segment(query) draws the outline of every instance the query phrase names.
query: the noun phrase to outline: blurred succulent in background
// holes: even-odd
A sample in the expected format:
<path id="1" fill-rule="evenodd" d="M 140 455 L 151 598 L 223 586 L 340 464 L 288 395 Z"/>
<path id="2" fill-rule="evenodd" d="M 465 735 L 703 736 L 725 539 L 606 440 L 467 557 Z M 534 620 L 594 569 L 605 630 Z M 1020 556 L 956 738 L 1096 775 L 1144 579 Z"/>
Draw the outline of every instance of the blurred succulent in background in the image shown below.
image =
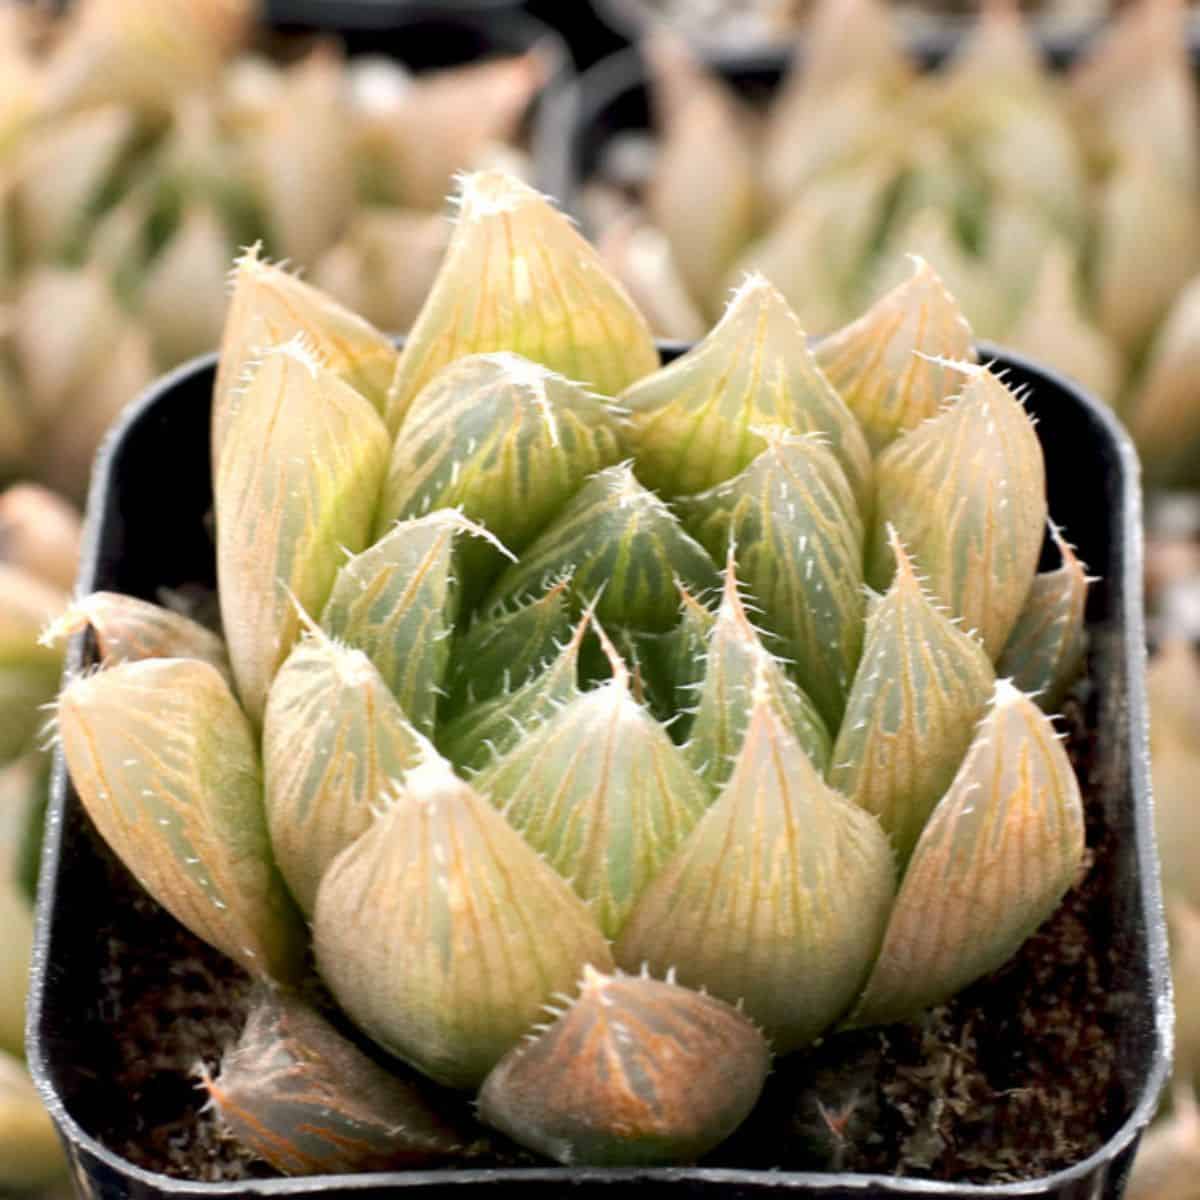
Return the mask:
<path id="1" fill-rule="evenodd" d="M 911 1018 L 1003 964 L 1056 907 L 1083 866 L 1083 806 L 1075 776 L 1048 712 L 1080 668 L 1085 573 L 1062 539 L 1058 570 L 1036 574 L 1048 523 L 1042 450 L 1018 396 L 973 355 L 970 327 L 928 265 L 815 353 L 781 293 L 757 277 L 740 289 L 718 327 L 689 353 L 662 368 L 645 322 L 568 221 L 519 181 L 490 170 L 464 179 L 446 260 L 402 352 L 337 303 L 250 254 L 238 262 L 213 404 L 216 551 L 223 636 L 127 597 L 83 598 L 59 628 L 93 627 L 101 667 L 68 681 L 57 702 L 57 728 L 75 786 L 97 828 L 143 886 L 180 921 L 249 972 L 286 989 L 303 981 L 310 932 L 317 970 L 353 1028 L 393 1062 L 394 1075 L 286 990 L 265 996 L 207 1089 L 230 1130 L 283 1172 L 366 1169 L 468 1156 L 485 1133 L 451 1097 L 477 1092 L 479 1120 L 560 1163 L 690 1162 L 727 1137 L 753 1109 L 772 1059 L 842 1028 Z"/>
<path id="2" fill-rule="evenodd" d="M 644 46 L 654 104 L 656 141 L 632 133 L 612 140 L 583 196 L 584 214 L 612 268 L 644 302 L 657 334 L 692 339 L 715 319 L 747 271 L 763 274 L 780 289 L 810 332 L 827 334 L 906 275 L 905 255 L 915 251 L 931 263 L 958 300 L 976 332 L 1062 370 L 1120 409 L 1134 432 L 1154 483 L 1193 472 L 1200 447 L 1200 409 L 1191 386 L 1200 339 L 1193 279 L 1200 271 L 1200 186 L 1195 132 L 1200 114 L 1180 0 L 1135 0 L 1068 71 L 1050 71 L 1011 2 L 988 3 L 949 63 L 925 72 L 901 50 L 892 13 L 878 0 L 817 3 L 799 57 L 762 112 L 678 42 L 652 35 Z"/>
<path id="3" fill-rule="evenodd" d="M 0 298 L 8 309 L 0 347 L 0 478 L 34 477 L 79 499 L 99 437 L 119 410 L 164 368 L 217 346 L 226 309 L 228 262 L 238 247 L 257 240 L 392 331 L 409 327 L 446 246 L 440 210 L 455 171 L 497 160 L 521 165 L 520 132 L 530 104 L 550 68 L 540 51 L 415 76 L 394 60 L 371 56 L 346 61 L 334 43 L 317 43 L 292 63 L 240 50 L 255 31 L 250 0 L 84 0 L 57 21 L 13 4 L 0 13 L 0 158 L 5 182 L 0 204 L 4 251 L 0 265 Z"/>
<path id="4" fill-rule="evenodd" d="M 58 690 L 62 667 L 61 650 L 40 643 L 43 628 L 67 603 L 78 557 L 79 523 L 73 511 L 59 498 L 35 485 L 16 485 L 0 493 L 0 1188 L 13 1189 L 42 1185 L 63 1171 L 57 1139 L 24 1068 L 24 1010 L 33 934 L 33 900 L 41 825 L 47 798 L 49 766 L 40 735 L 47 716 L 45 708 Z"/>

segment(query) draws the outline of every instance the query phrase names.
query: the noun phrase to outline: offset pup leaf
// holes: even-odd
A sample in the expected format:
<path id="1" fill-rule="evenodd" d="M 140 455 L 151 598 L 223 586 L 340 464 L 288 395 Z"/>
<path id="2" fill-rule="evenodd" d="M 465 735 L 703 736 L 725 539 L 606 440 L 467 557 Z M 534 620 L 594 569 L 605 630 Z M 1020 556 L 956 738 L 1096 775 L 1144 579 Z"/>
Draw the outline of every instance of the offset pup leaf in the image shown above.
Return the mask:
<path id="1" fill-rule="evenodd" d="M 638 477 L 665 496 L 698 492 L 724 482 L 741 471 L 766 447 L 761 428 L 775 425 L 801 433 L 824 433 L 862 507 L 870 498 L 871 455 L 858 423 L 819 369 L 796 317 L 778 291 L 761 275 L 753 275 L 737 290 L 718 326 L 690 352 L 624 391 L 619 402 L 631 411 L 627 438 L 635 454 Z"/>
<path id="2" fill-rule="evenodd" d="M 417 394 L 445 365 L 467 354 L 504 350 L 520 354 L 605 395 L 614 396 L 659 365 L 658 354 L 645 321 L 591 247 L 562 215 L 534 190 L 499 171 L 483 171 L 464 177 L 460 194 L 457 223 L 442 266 L 403 351 L 388 399 L 388 426 L 395 433 Z"/>
<path id="3" fill-rule="evenodd" d="M 488 536 L 456 511 L 446 509 L 398 523 L 374 545 L 349 560 L 340 569 L 321 617 L 321 626 L 333 637 L 366 653 L 413 724 L 425 734 L 433 732 L 438 698 L 448 665 L 452 632 L 459 606 L 455 554 L 465 536 Z"/>
<path id="4" fill-rule="evenodd" d="M 223 639 L 198 622 L 164 607 L 120 593 L 97 591 L 78 599 L 43 632 L 43 641 L 52 645 L 85 628 L 92 628 L 102 667 L 154 658 L 191 658 L 210 663 L 232 682 L 228 656 Z"/>
<path id="5" fill-rule="evenodd" d="M 367 545 L 390 446 L 381 419 L 359 393 L 317 362 L 299 343 L 289 343 L 268 353 L 248 384 L 229 428 L 229 445 L 221 458 L 216 487 L 217 555 L 222 621 L 238 691 L 251 719 L 260 722 L 270 680 L 301 632 L 297 604 L 306 612 L 320 612 L 328 598 L 345 551 L 356 553 Z"/>
<path id="6" fill-rule="evenodd" d="M 1080 872 L 1084 851 L 1083 807 L 1077 780 L 1049 719 L 1006 680 L 998 680 L 991 705 L 950 788 L 933 813 L 915 849 L 893 908 L 881 951 L 849 1023 L 855 1027 L 906 1019 L 949 997 L 1007 961 L 1034 930 L 1052 914 Z"/>
<path id="7" fill-rule="evenodd" d="M 900 864 L 906 863 L 926 820 L 954 778 L 991 697 L 995 679 L 991 664 L 980 643 L 954 625 L 926 595 L 912 563 L 892 530 L 891 543 L 897 569 L 891 587 L 869 615 L 864 647 L 827 777 L 831 785 L 875 815 L 890 838 Z"/>
<path id="8" fill-rule="evenodd" d="M 451 1087 L 476 1088 L 504 1054 L 538 1019 L 542 1008 L 556 993 L 570 989 L 586 964 L 611 970 L 610 948 L 585 905 L 489 803 L 436 758 L 410 771 L 392 806 L 333 862 L 320 887 L 314 923 L 314 943 L 319 970 L 348 1016 L 371 1038 L 437 1081 Z"/>
<path id="9" fill-rule="evenodd" d="M 886 528 L 889 522 L 923 572 L 929 591 L 981 639 L 992 661 L 999 656 L 1023 607 L 1037 568 L 1047 516 L 1044 463 L 1041 448 L 1028 415 L 1009 389 L 985 367 L 961 367 L 968 377 L 958 402 L 889 447 L 876 463 L 877 523 L 868 564 L 868 581 L 882 591 L 891 579 L 895 563 Z"/>
<path id="10" fill-rule="evenodd" d="M 848 1009 L 861 989 L 881 941 L 894 895 L 894 867 L 887 839 L 873 818 L 829 788 L 777 713 L 761 672 L 745 736 L 733 773 L 723 791 L 640 898 L 614 947 L 615 960 L 627 971 L 646 965 L 656 974 L 674 968 L 683 985 L 705 989 L 730 1002 L 740 1001 L 780 1054 L 810 1043 Z"/>
<path id="11" fill-rule="evenodd" d="M 233 286 L 220 348 L 213 406 L 212 454 L 214 478 L 218 476 L 222 449 L 238 411 L 248 372 L 268 348 L 286 343 L 299 334 L 328 370 L 361 393 L 381 413 L 398 355 L 390 340 L 329 296 L 279 267 L 259 259 L 259 246 L 251 247 L 238 259 L 234 269 Z"/>
<path id="12" fill-rule="evenodd" d="M 627 671 L 619 661 L 612 681 L 571 701 L 524 738 L 508 753 L 474 778 L 474 785 L 497 806 L 511 825 L 563 876 L 589 905 L 606 937 L 616 937 L 639 895 L 697 821 L 710 799 L 705 789 L 667 733 L 632 695 Z"/>
<path id="13" fill-rule="evenodd" d="M 715 791 L 725 784 L 738 758 L 753 705 L 756 680 L 765 687 L 778 718 L 795 738 L 817 770 L 824 773 L 830 757 L 831 739 L 817 710 L 804 692 L 789 678 L 782 664 L 767 651 L 748 616 L 739 592 L 732 556 L 726 569 L 721 605 L 707 642 L 703 676 L 696 693 L 697 703 L 685 755 L 699 776 Z"/>
<path id="14" fill-rule="evenodd" d="M 716 1146 L 737 1128 L 754 1107 L 770 1067 L 770 1051 L 760 1031 L 736 1009 L 712 997 L 643 975 L 603 974 L 585 966 L 578 996 L 556 1020 L 510 1050 L 484 1082 L 479 1101 L 480 1118 L 523 1145 L 567 1165 L 643 1165 L 689 1163 Z"/>
<path id="15" fill-rule="evenodd" d="M 590 611 L 577 624 L 572 636 L 546 668 L 513 690 L 503 690 L 485 700 L 471 704 L 439 727 L 436 740 L 439 750 L 459 770 L 471 773 L 507 753 L 529 732 L 578 695 L 579 658 L 585 635 L 592 624 Z"/>
<path id="16" fill-rule="evenodd" d="M 536 363 L 511 353 L 496 353 L 461 357 L 438 374 L 415 398 L 393 450 L 377 526 L 381 530 L 395 519 L 423 515 L 432 509 L 458 507 L 470 519 L 480 522 L 513 553 L 521 553 L 589 476 L 621 458 L 616 418 L 609 403 Z M 500 557 L 493 552 L 488 563 L 498 565 Z"/>
<path id="17" fill-rule="evenodd" d="M 1057 569 L 1035 575 L 1024 606 L 997 664 L 997 673 L 1010 679 L 1019 690 L 1034 696 L 1039 706 L 1048 713 L 1056 712 L 1082 668 L 1086 644 L 1084 621 L 1089 578 L 1084 567 L 1052 521 L 1049 529 L 1062 559 Z"/>
<path id="18" fill-rule="evenodd" d="M 861 647 L 864 598 L 862 566 L 864 531 L 852 491 L 835 457 L 814 437 L 771 430 L 767 448 L 738 477 L 678 504 L 687 528 L 715 557 L 723 560 L 732 546 L 738 576 L 761 607 L 763 623 L 780 638 L 800 683 L 830 729 L 838 727 Z"/>
<path id="19" fill-rule="evenodd" d="M 591 478 L 520 558 L 502 574 L 490 593 L 488 604 L 512 604 L 539 593 L 548 582 L 571 572 L 570 590 L 585 603 L 598 596 L 595 613 L 602 624 L 661 632 L 675 625 L 678 609 L 677 580 L 695 594 L 703 594 L 720 582 L 716 567 L 702 546 L 690 537 L 661 499 L 639 483 L 628 463 L 607 468 Z"/>
<path id="20" fill-rule="evenodd" d="M 463 1135 L 424 1096 L 416 1083 L 380 1066 L 350 1042 L 312 1008 L 285 992 L 262 990 L 236 1044 L 222 1056 L 219 1077 L 201 1079 L 227 1131 L 282 1173 L 292 1176 L 413 1168 L 461 1155 L 466 1147 Z"/>
<path id="21" fill-rule="evenodd" d="M 305 941 L 302 924 L 273 862 L 263 806 L 261 776 L 254 732 L 221 674 L 208 663 L 185 659 L 153 659 L 120 665 L 67 683 L 58 702 L 58 727 L 71 779 L 98 831 L 146 891 L 187 928 L 255 975 L 284 980 L 296 977 L 301 967 Z"/>
<path id="22" fill-rule="evenodd" d="M 816 349 L 816 357 L 827 378 L 862 425 L 871 448 L 876 455 L 899 436 L 937 413 L 960 387 L 961 377 L 954 368 L 933 359 L 974 361 L 972 332 L 960 309 L 932 268 L 920 259 L 915 259 L 911 278 L 880 298 L 863 316 L 822 341 Z"/>
<path id="23" fill-rule="evenodd" d="M 264 718 L 263 757 L 267 819 L 274 854 L 285 880 L 305 914 L 311 916 L 321 878 L 336 855 L 371 826 L 378 802 L 432 748 L 408 720 L 377 670 L 363 652 L 348 648 L 316 631 L 304 637 L 285 661 L 271 685 Z"/>

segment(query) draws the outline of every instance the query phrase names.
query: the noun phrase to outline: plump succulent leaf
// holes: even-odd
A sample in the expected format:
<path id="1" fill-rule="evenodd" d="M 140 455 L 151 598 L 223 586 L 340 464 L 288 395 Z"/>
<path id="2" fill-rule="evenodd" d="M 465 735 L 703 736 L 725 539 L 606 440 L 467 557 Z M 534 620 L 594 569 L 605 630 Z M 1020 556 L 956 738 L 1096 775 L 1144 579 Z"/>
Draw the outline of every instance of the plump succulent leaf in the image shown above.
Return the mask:
<path id="1" fill-rule="evenodd" d="M 335 860 L 320 886 L 314 924 L 314 943 L 319 970 L 344 1010 L 366 1034 L 440 1083 L 462 1088 L 477 1087 L 503 1055 L 535 1022 L 552 995 L 571 988 L 586 963 L 605 971 L 612 966 L 607 943 L 586 906 L 489 803 L 454 775 L 446 763 L 432 758 L 410 772 L 394 802 L 365 833 Z"/>
<path id="2" fill-rule="evenodd" d="M 873 452 L 877 453 L 900 435 L 936 414 L 962 383 L 958 373 L 937 358 L 968 361 L 974 358 L 972 333 L 962 313 L 933 269 L 926 262 L 915 260 L 911 277 L 878 300 L 863 316 L 822 341 L 816 349 L 817 361 L 836 390 L 861 423 Z"/>
<path id="3" fill-rule="evenodd" d="M 638 476 L 664 496 L 698 492 L 724 482 L 742 470 L 765 448 L 762 427 L 780 426 L 800 433 L 824 433 L 862 506 L 870 496 L 870 453 L 858 423 L 819 369 L 796 317 L 778 291 L 761 276 L 752 276 L 736 292 L 717 327 L 690 352 L 629 388 L 619 399 L 631 411 L 627 438 L 635 454 Z"/>
<path id="4" fill-rule="evenodd" d="M 868 582 L 881 590 L 886 587 L 896 566 L 886 527 L 890 522 L 920 570 L 932 595 L 980 637 L 993 662 L 1001 652 L 1020 613 L 1035 574 L 1047 518 L 1044 460 L 1033 425 L 1018 399 L 987 368 L 967 367 L 962 395 L 950 408 L 892 444 L 876 462 L 877 503 L 876 526 L 868 562 Z"/>
<path id="5" fill-rule="evenodd" d="M 492 353 L 459 358 L 434 377 L 415 398 L 393 450 L 378 522 L 381 529 L 395 519 L 422 515 L 432 509 L 456 507 L 471 519 L 480 522 L 512 552 L 521 554 L 591 474 L 616 462 L 621 456 L 616 419 L 609 403 L 536 363 L 511 353 Z M 500 556 L 493 551 L 474 571 L 499 568 Z"/>
<path id="6" fill-rule="evenodd" d="M 724 785 L 736 763 L 753 706 L 755 682 L 766 688 L 777 715 L 819 772 L 824 772 L 830 759 L 831 741 L 827 729 L 812 702 L 787 674 L 783 665 L 770 654 L 750 620 L 740 594 L 732 560 L 727 566 L 721 604 L 706 642 L 703 675 L 692 697 L 696 708 L 684 754 L 700 776 L 715 791 Z"/>
<path id="7" fill-rule="evenodd" d="M 631 694 L 628 673 L 620 663 L 612 681 L 571 701 L 522 739 L 513 749 L 474 778 L 474 785 L 495 804 L 512 826 L 563 876 L 589 905 L 606 937 L 615 937 L 642 891 L 698 820 L 710 797 L 668 734 Z"/>
<path id="8" fill-rule="evenodd" d="M 426 735 L 433 730 L 439 696 L 449 662 L 450 641 L 459 606 L 457 551 L 463 541 L 484 533 L 454 510 L 445 509 L 398 523 L 370 547 L 342 565 L 321 616 L 321 626 L 333 637 L 364 652 L 375 666 L 413 724 Z"/>
<path id="9" fill-rule="evenodd" d="M 605 469 L 591 478 L 522 556 L 519 562 L 507 568 L 493 587 L 488 603 L 515 603 L 538 594 L 549 581 L 571 572 L 570 589 L 584 603 L 598 596 L 596 615 L 603 624 L 660 632 L 672 627 L 678 617 L 677 579 L 695 594 L 704 594 L 720 581 L 715 565 L 702 546 L 686 533 L 672 512 L 659 497 L 639 483 L 628 463 Z"/>
<path id="10" fill-rule="evenodd" d="M 577 623 L 573 635 L 545 668 L 512 690 L 501 690 L 487 699 L 469 705 L 438 728 L 436 741 L 440 752 L 462 772 L 474 772 L 511 750 L 524 736 L 578 695 L 580 653 L 592 619 L 589 612 Z"/>
<path id="11" fill-rule="evenodd" d="M 321 291 L 260 258 L 257 247 L 252 247 L 237 261 L 219 357 L 213 408 L 212 452 L 214 476 L 219 472 L 221 453 L 241 403 L 246 377 L 265 349 L 282 344 L 300 335 L 328 369 L 363 395 L 381 413 L 398 355 L 390 340 Z"/>
<path id="12" fill-rule="evenodd" d="M 285 1175 L 298 1176 L 412 1168 L 452 1158 L 465 1150 L 463 1135 L 429 1101 L 415 1082 L 380 1066 L 334 1029 L 318 1012 L 287 992 L 261 990 L 237 1042 L 222 1056 L 219 1077 L 201 1080 L 227 1132 Z"/>
<path id="13" fill-rule="evenodd" d="M 894 894 L 894 868 L 889 843 L 874 818 L 828 787 L 777 713 L 761 673 L 742 747 L 724 790 L 640 898 L 614 947 L 617 964 L 630 971 L 646 963 L 655 974 L 674 968 L 681 982 L 737 1003 L 763 1028 L 777 1052 L 784 1053 L 810 1042 L 848 1009 L 860 990 L 878 950 Z"/>
<path id="14" fill-rule="evenodd" d="M 1050 523 L 1051 534 L 1062 561 L 1056 569 L 1035 576 L 1022 610 L 997 663 L 998 674 L 1010 678 L 1018 689 L 1032 695 L 1043 710 L 1051 714 L 1060 707 L 1067 691 L 1082 669 L 1086 643 L 1084 624 L 1088 579 L 1085 568 L 1055 525 Z"/>
<path id="15" fill-rule="evenodd" d="M 910 1018 L 1003 964 L 1055 909 L 1080 872 L 1084 851 L 1083 810 L 1079 787 L 1066 754 L 1047 716 L 1006 680 L 998 680 L 991 705 L 952 784 L 927 823 L 904 875 L 879 956 L 850 1021 L 855 1027 Z"/>
<path id="16" fill-rule="evenodd" d="M 97 829 L 142 886 L 183 925 L 255 975 L 284 979 L 296 976 L 303 952 L 302 925 L 273 862 L 263 806 L 261 774 L 255 734 L 221 674 L 208 663 L 187 659 L 154 659 L 118 665 L 68 682 L 58 701 L 58 727 L 71 779 Z"/>
<path id="17" fill-rule="evenodd" d="M 689 290 L 704 309 L 719 308 L 722 281 L 734 257 L 753 232 L 758 204 L 754 148 L 736 94 L 701 65 L 693 62 L 690 70 L 705 76 L 701 85 L 678 91 L 668 106 L 653 173 L 645 192 L 646 209 L 654 224 L 666 235 L 674 259 Z M 669 48 L 661 37 L 647 46 L 651 61 L 686 52 L 679 43 Z M 696 195 L 703 193 L 704 203 L 696 203 Z"/>
<path id="18" fill-rule="evenodd" d="M 468 354 L 507 350 L 532 359 L 571 379 L 611 397 L 658 366 L 659 359 L 647 326 L 618 283 L 609 276 L 595 250 L 577 233 L 568 220 L 532 189 L 499 171 L 482 171 L 464 178 L 459 199 L 457 223 L 441 269 L 406 343 L 388 399 L 388 426 L 395 432 L 417 394 L 451 361 Z"/>
<path id="19" fill-rule="evenodd" d="M 0 562 L 22 569 L 64 590 L 73 589 L 78 571 L 81 530 L 80 518 L 72 505 L 49 489 L 33 483 L 12 484 L 0 493 Z"/>
<path id="20" fill-rule="evenodd" d="M 479 1099 L 480 1118 L 522 1144 L 566 1165 L 626 1165 L 672 1164 L 692 1161 L 722 1142 L 744 1120 L 756 1102 L 770 1066 L 770 1050 L 756 1027 L 736 1009 L 710 996 L 645 976 L 605 975 L 585 967 L 578 995 L 552 1024 L 515 1046 L 486 1078 Z"/>
<path id="21" fill-rule="evenodd" d="M 897 570 L 891 586 L 868 618 L 864 647 L 828 772 L 828 782 L 876 817 L 891 840 L 900 864 L 906 862 L 928 817 L 953 780 L 992 695 L 995 678 L 990 661 L 978 640 L 955 626 L 924 591 L 912 562 L 896 537 L 891 539 Z"/>
<path id="22" fill-rule="evenodd" d="M 863 606 L 863 525 L 849 484 L 835 457 L 816 437 L 773 430 L 766 449 L 744 471 L 727 482 L 678 504 L 686 527 L 721 562 L 732 546 L 738 579 L 746 585 L 766 627 L 779 637 L 783 653 L 794 663 L 795 676 L 830 728 L 838 727 L 861 647 Z"/>
<path id="23" fill-rule="evenodd" d="M 43 640 L 54 643 L 85 628 L 93 632 L 100 663 L 104 666 L 155 658 L 188 658 L 208 662 L 232 682 L 228 657 L 223 639 L 195 620 L 159 605 L 119 593 L 98 590 L 77 600 L 43 632 Z"/>
<path id="24" fill-rule="evenodd" d="M 273 680 L 265 709 L 262 746 L 267 820 L 275 857 L 292 893 L 306 915 L 311 916 L 321 878 L 337 854 L 371 826 L 377 804 L 431 747 L 408 719 L 367 655 L 313 631 L 296 645 Z"/>
<path id="25" fill-rule="evenodd" d="M 454 642 L 449 693 L 445 710 L 456 714 L 471 704 L 487 700 L 500 693 L 511 693 L 547 668 L 570 636 L 573 623 L 568 577 L 551 584 L 542 595 L 512 610 L 503 609 L 482 615 Z"/>
<path id="26" fill-rule="evenodd" d="M 253 720 L 260 721 L 270 680 L 300 633 L 299 605 L 306 612 L 320 612 L 328 598 L 345 551 L 357 553 L 367 546 L 389 451 L 387 432 L 371 405 L 295 341 L 268 353 L 249 381 L 228 430 L 229 442 L 221 459 L 216 485 L 217 555 L 222 621 L 239 694 Z"/>

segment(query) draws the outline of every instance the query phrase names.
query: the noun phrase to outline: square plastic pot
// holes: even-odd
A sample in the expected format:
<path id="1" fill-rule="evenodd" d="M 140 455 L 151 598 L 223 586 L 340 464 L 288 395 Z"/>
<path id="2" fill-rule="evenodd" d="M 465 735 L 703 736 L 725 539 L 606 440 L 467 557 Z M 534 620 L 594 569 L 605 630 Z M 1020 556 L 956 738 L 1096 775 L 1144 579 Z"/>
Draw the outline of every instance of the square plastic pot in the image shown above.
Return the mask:
<path id="1" fill-rule="evenodd" d="M 77 1189 L 87 1200 L 203 1200 L 210 1197 L 355 1197 L 372 1200 L 394 1195 L 433 1200 L 469 1197 L 571 1200 L 708 1197 L 726 1200 L 849 1200 L 853 1197 L 960 1198 L 1054 1197 L 1069 1200 L 1121 1196 L 1138 1137 L 1152 1116 L 1169 1064 L 1172 1016 L 1168 966 L 1150 807 L 1141 589 L 1142 561 L 1138 466 L 1131 444 L 1108 412 L 1068 383 L 1024 361 L 985 347 L 981 353 L 1008 370 L 1011 384 L 1025 387 L 1047 461 L 1050 510 L 1098 579 L 1091 591 L 1088 607 L 1089 722 L 1094 736 L 1091 800 L 1117 849 L 1103 916 L 1119 947 L 1110 992 L 1116 1044 L 1115 1123 L 1097 1130 L 1098 1152 L 1045 1178 L 991 1186 L 941 1183 L 912 1178 L 695 1167 L 643 1169 L 565 1168 L 450 1169 L 212 1184 L 181 1181 L 134 1166 L 100 1142 L 96 1130 L 107 1110 L 124 1101 L 111 1078 L 112 990 L 101 984 L 101 929 L 135 947 L 155 945 L 171 918 L 148 910 L 132 886 L 111 888 L 112 872 L 124 873 L 93 832 L 58 758 L 41 875 L 28 1045 L 31 1070 L 64 1141 Z M 80 589 L 114 589 L 154 600 L 160 588 L 216 582 L 208 515 L 211 505 L 208 430 L 215 361 L 209 357 L 184 366 L 152 387 L 112 432 L 98 460 L 90 498 Z M 67 669 L 77 671 L 89 662 L 86 638 L 75 639 Z M 150 1130 L 156 1117 L 150 1104 L 138 1117 Z"/>

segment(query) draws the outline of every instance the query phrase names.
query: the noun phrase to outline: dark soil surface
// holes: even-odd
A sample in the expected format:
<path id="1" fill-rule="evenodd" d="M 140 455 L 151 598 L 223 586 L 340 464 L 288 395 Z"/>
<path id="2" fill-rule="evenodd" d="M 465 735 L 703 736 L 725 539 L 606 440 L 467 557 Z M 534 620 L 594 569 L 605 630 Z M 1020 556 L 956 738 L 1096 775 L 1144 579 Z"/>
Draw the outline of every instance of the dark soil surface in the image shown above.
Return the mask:
<path id="1" fill-rule="evenodd" d="M 1098 808 L 1093 714 L 1074 700 L 1066 716 L 1072 756 L 1089 799 L 1089 870 L 1062 907 L 1008 966 L 927 1015 L 920 1023 L 838 1036 L 778 1063 L 759 1106 L 744 1127 L 708 1160 L 713 1166 L 845 1170 L 918 1176 L 947 1181 L 998 1182 L 1039 1177 L 1078 1161 L 1099 1147 L 1128 1112 L 1129 1100 L 1119 1074 L 1122 974 L 1110 934 L 1115 840 Z M 142 1168 L 196 1181 L 269 1177 L 273 1172 L 225 1138 L 197 1080 L 201 1063 L 212 1072 L 243 1023 L 252 986 L 238 969 L 189 935 L 140 892 L 102 847 L 106 888 L 117 915 L 95 942 L 101 991 L 97 1014 L 107 1032 L 61 1049 L 88 1062 L 76 1066 L 87 1084 L 88 1130 L 117 1153 Z M 471 1164 L 531 1162 L 529 1157 L 493 1143 L 493 1152 Z"/>

